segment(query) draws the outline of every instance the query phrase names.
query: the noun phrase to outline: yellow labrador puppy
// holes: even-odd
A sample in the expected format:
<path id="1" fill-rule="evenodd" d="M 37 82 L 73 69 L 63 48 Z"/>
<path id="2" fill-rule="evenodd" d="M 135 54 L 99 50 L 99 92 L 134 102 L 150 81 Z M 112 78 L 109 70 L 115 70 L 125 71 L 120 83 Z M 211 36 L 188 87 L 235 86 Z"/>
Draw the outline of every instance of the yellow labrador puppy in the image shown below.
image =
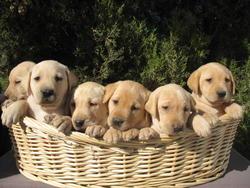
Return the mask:
<path id="1" fill-rule="evenodd" d="M 159 137 L 162 134 L 171 136 L 177 133 L 186 129 L 188 122 L 191 117 L 191 122 L 190 122 L 193 127 L 194 131 L 200 136 L 204 137 L 208 136 L 211 132 L 210 127 L 208 123 L 202 116 L 194 114 L 194 101 L 190 93 L 189 93 L 180 86 L 175 84 L 167 84 L 169 85 L 162 86 L 158 88 L 152 92 L 147 103 L 145 107 L 147 111 L 151 114 L 152 118 L 152 126 L 147 128 L 140 129 L 139 140 L 146 140 Z"/>
<path id="2" fill-rule="evenodd" d="M 139 133 L 139 129 L 150 126 L 150 121 L 147 113 L 145 110 L 145 103 L 147 102 L 150 92 L 142 85 L 136 82 L 127 80 L 128 81 L 119 81 L 115 83 L 106 86 L 106 90 L 104 98 L 104 103 L 108 103 L 108 108 L 109 114 L 107 122 L 108 122 L 109 129 L 104 136 L 104 140 L 110 143 L 116 143 L 120 141 L 128 141 L 137 138 Z"/>
<path id="3" fill-rule="evenodd" d="M 196 109 L 206 117 L 210 122 L 214 124 L 218 121 L 218 117 L 227 117 L 231 118 L 236 119 L 242 118 L 243 114 L 243 110 L 241 106 L 233 102 L 232 97 L 235 93 L 235 83 L 232 74 L 229 69 L 227 69 L 224 65 L 217 63 L 213 62 L 202 66 L 192 73 L 188 80 L 188 84 L 189 88 L 193 91 L 192 95 L 196 102 Z"/>
<path id="4" fill-rule="evenodd" d="M 22 99 L 26 99 L 28 95 L 27 90 L 27 89 L 29 82 L 29 74 L 35 63 L 31 61 L 25 61 L 23 62 L 22 62 L 12 69 L 9 76 L 9 84 L 4 94 L 9 99 L 13 101 Z"/>
<path id="5" fill-rule="evenodd" d="M 71 101 L 72 114 L 72 118 L 73 126 L 75 130 L 84 132 L 88 135 L 92 137 L 99 137 L 97 138 L 103 137 L 104 134 L 108 128 L 107 124 L 107 120 L 108 114 L 107 105 L 103 103 L 103 99 L 105 92 L 105 87 L 97 83 L 93 82 L 87 82 L 78 86 L 75 91 Z"/>
<path id="6" fill-rule="evenodd" d="M 32 117 L 40 121 L 45 121 L 44 116 L 54 113 L 56 114 L 65 115 L 69 114 L 69 110 L 66 106 L 67 100 L 66 102 L 67 96 L 71 91 L 71 89 L 75 86 L 77 82 L 77 78 L 71 73 L 67 67 L 54 60 L 47 60 L 39 63 L 34 66 L 29 76 L 29 82 L 27 90 L 29 95 L 26 101 L 17 101 L 12 104 L 3 112 L 2 116 L 2 120 L 3 124 L 9 126 L 14 123 L 18 122 L 21 118 L 27 115 Z M 51 123 L 55 126 L 58 127 L 59 131 L 65 132 L 69 132 L 72 125 L 71 118 L 66 118 L 59 121 L 57 120 Z"/>

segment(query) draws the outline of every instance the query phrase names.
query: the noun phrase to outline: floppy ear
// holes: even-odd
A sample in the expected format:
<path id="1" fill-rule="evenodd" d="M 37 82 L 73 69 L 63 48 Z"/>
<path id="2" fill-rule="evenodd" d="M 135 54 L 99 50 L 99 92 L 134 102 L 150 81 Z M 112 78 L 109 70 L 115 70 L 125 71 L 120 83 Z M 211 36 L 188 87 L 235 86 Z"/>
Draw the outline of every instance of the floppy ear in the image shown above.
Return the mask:
<path id="1" fill-rule="evenodd" d="M 196 94 L 200 94 L 199 82 L 200 78 L 200 72 L 201 71 L 197 70 L 193 72 L 188 79 L 187 84 L 190 89 Z"/>
<path id="2" fill-rule="evenodd" d="M 230 78 L 231 82 L 231 90 L 233 96 L 235 93 L 235 82 L 231 71 L 229 71 Z"/>
<path id="3" fill-rule="evenodd" d="M 66 71 L 68 84 L 68 91 L 70 91 L 75 87 L 77 86 L 78 79 L 76 75 L 73 73 L 66 67 Z"/>
<path id="4" fill-rule="evenodd" d="M 148 113 L 152 115 L 151 116 L 159 120 L 159 116 L 157 107 L 158 105 L 158 93 L 160 93 L 156 90 L 154 91 L 153 91 L 149 97 L 149 98 L 146 104 L 145 103 L 145 108 Z"/>
<path id="5" fill-rule="evenodd" d="M 109 84 L 106 86 L 105 87 L 105 93 L 103 99 L 103 103 L 107 103 L 117 88 L 119 83 L 120 82 L 114 82 L 116 83 Z"/>
<path id="6" fill-rule="evenodd" d="M 27 96 L 31 95 L 32 92 L 30 87 L 31 75 L 31 71 L 24 77 L 23 81 L 24 83 L 24 87 L 26 91 L 27 95 Z"/>
<path id="7" fill-rule="evenodd" d="M 196 112 L 196 108 L 195 107 L 196 103 L 193 97 L 192 96 L 191 94 L 190 97 L 190 102 L 191 110 L 192 112 Z"/>

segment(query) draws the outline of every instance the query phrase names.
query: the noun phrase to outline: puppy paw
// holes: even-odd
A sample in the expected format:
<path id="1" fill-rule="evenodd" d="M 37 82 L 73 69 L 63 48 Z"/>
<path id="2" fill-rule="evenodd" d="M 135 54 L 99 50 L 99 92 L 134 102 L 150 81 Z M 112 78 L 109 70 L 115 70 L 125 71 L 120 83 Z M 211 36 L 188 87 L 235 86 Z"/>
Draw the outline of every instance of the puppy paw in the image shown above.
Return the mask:
<path id="1" fill-rule="evenodd" d="M 45 122 L 53 126 L 59 130 L 57 131 L 63 132 L 65 134 L 69 134 L 72 129 L 72 122 L 71 117 L 67 116 L 65 116 L 54 114 L 50 114 L 52 115 L 46 115 L 44 118 Z"/>
<path id="2" fill-rule="evenodd" d="M 232 103 L 232 104 L 226 107 L 225 110 L 226 114 L 229 118 L 236 119 L 242 119 L 243 117 L 244 110 L 243 109 L 241 105 L 240 107 L 240 105 L 236 103 Z"/>
<path id="3" fill-rule="evenodd" d="M 122 132 L 119 130 L 117 130 L 113 128 L 109 128 L 107 132 L 105 133 L 103 137 L 104 141 L 109 142 L 107 143 L 112 143 L 114 144 L 120 142 L 118 141 L 122 141 Z"/>
<path id="4" fill-rule="evenodd" d="M 122 132 L 122 134 L 123 140 L 127 142 L 135 139 L 138 138 L 139 132 L 139 130 L 134 128 L 132 129 L 130 129 L 126 131 Z"/>
<path id="5" fill-rule="evenodd" d="M 8 99 L 4 101 L 1 106 L 2 110 L 3 111 L 7 109 L 10 105 L 14 103 L 15 102 L 9 99 Z"/>
<path id="6" fill-rule="evenodd" d="M 194 131 L 198 136 L 203 137 L 208 137 L 211 133 L 211 127 L 209 123 L 201 116 L 199 115 L 195 115 L 192 121 L 192 127 Z"/>
<path id="7" fill-rule="evenodd" d="M 93 126 L 88 126 L 86 129 L 85 134 L 91 137 L 99 138 L 103 137 L 103 136 L 105 133 L 107 129 L 104 127 L 100 125 L 91 125 Z"/>
<path id="8" fill-rule="evenodd" d="M 161 137 L 159 135 L 154 129 L 147 127 L 148 128 L 144 128 L 140 130 L 139 135 L 139 140 L 145 141 L 146 140 L 155 139 L 153 138 L 157 138 Z"/>
<path id="9" fill-rule="evenodd" d="M 210 126 L 213 126 L 217 124 L 219 120 L 218 116 L 212 114 L 206 113 L 202 116 L 206 121 L 207 121 Z"/>
<path id="10" fill-rule="evenodd" d="M 15 124 L 21 120 L 26 114 L 27 116 L 27 106 L 28 108 L 26 101 L 16 101 L 11 104 L 5 109 L 4 110 L 1 117 L 2 121 L 2 124 L 8 126 L 6 127 L 10 127 L 13 124 Z"/>

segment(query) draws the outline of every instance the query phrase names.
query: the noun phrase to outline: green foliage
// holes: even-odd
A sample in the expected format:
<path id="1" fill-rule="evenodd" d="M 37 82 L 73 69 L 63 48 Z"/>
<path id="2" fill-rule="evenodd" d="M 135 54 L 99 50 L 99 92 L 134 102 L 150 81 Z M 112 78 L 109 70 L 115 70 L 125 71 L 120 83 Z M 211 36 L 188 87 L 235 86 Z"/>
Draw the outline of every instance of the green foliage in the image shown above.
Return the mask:
<path id="1" fill-rule="evenodd" d="M 7 75 L 13 66 L 24 60 L 32 60 L 36 62 L 46 59 L 55 59 L 69 66 L 78 76 L 81 82 L 89 80 L 97 81 L 104 84 L 118 80 L 131 79 L 145 84 L 148 88 L 152 89 L 170 82 L 174 82 L 186 87 L 186 81 L 191 72 L 203 64 L 212 61 L 220 61 L 231 69 L 235 77 L 237 85 L 236 101 L 246 106 L 245 118 L 240 128 L 236 141 L 235 147 L 245 155 L 249 157 L 250 149 L 250 118 L 249 114 L 250 106 L 250 77 L 250 19 L 249 0 L 231 1 L 222 0 L 214 1 L 193 1 L 157 0 L 153 1 L 147 0 L 139 0 L 135 1 L 129 0 L 122 1 L 118 0 L 91 0 L 83 1 L 77 0 L 37 1 L 27 0 L 1 0 L 0 5 L 0 86 L 5 88 Z"/>

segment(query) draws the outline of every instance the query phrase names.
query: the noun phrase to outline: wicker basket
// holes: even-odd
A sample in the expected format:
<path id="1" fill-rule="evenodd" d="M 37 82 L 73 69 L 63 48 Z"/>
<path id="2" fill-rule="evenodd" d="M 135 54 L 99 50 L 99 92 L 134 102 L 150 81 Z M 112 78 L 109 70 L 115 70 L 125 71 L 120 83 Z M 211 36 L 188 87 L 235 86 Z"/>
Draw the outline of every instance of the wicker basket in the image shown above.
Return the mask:
<path id="1" fill-rule="evenodd" d="M 175 137 L 167 138 L 145 142 L 136 142 L 122 143 L 115 145 L 111 145 L 101 140 L 91 138 L 82 133 L 74 132 L 69 136 L 64 135 L 51 126 L 26 117 L 23 121 L 25 125 L 14 125 L 9 129 L 14 147 L 17 166 L 20 172 L 25 176 L 33 180 L 44 182 L 59 187 L 135 187 L 188 187 L 200 184 L 214 180 L 223 175 L 228 165 L 230 153 L 238 124 L 240 120 L 220 122 L 213 129 L 211 138 L 200 138 L 191 131 L 184 132 Z"/>

